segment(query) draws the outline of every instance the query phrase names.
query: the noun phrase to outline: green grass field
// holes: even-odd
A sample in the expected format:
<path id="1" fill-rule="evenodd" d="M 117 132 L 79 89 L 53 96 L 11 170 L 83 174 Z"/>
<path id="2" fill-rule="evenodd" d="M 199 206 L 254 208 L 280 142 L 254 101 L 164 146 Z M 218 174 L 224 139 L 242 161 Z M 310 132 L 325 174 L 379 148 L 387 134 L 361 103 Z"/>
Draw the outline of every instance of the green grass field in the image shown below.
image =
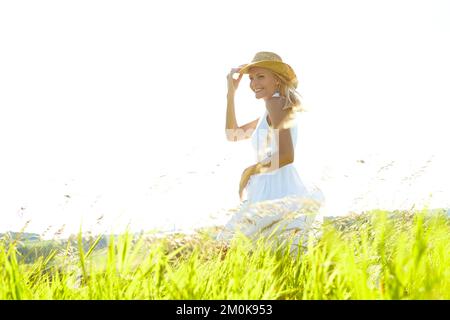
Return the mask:
<path id="1" fill-rule="evenodd" d="M 156 240 L 145 235 L 137 237 L 125 232 L 117 238 L 111 237 L 106 248 L 95 250 L 95 241 L 87 251 L 81 244 L 81 233 L 77 241 L 28 263 L 18 253 L 16 242 L 0 241 L 0 299 L 278 299 L 450 299 L 450 219 L 444 211 L 431 213 L 425 210 L 420 212 L 398 212 L 372 211 L 358 216 L 326 221 L 293 251 L 288 239 L 278 244 L 269 239 L 260 239 L 255 242 L 239 236 L 228 246 L 218 242 L 206 231 L 187 238 L 173 236 Z"/>

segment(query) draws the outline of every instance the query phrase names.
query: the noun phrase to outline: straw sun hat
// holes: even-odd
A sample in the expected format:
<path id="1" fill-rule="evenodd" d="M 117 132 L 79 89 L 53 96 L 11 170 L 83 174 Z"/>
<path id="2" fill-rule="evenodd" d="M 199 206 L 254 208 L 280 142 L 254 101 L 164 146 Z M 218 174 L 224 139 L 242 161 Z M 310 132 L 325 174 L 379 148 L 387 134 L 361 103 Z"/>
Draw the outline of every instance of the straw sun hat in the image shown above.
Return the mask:
<path id="1" fill-rule="evenodd" d="M 276 73 L 283 78 L 287 83 L 292 85 L 296 88 L 298 84 L 297 76 L 291 66 L 283 62 L 280 56 L 272 52 L 263 51 L 256 53 L 251 63 L 245 65 L 240 69 L 239 73 L 248 73 L 250 68 L 255 67 L 259 67 L 268 69 Z"/>

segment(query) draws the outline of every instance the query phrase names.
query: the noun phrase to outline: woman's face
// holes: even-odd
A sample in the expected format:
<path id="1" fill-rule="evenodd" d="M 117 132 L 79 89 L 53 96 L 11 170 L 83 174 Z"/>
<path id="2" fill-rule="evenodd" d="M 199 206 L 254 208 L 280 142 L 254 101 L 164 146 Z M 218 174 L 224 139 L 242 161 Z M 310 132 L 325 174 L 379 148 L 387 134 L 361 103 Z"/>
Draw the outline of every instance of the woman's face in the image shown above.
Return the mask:
<path id="1" fill-rule="evenodd" d="M 259 99 L 262 98 L 265 100 L 271 98 L 277 88 L 277 81 L 272 72 L 266 69 L 258 67 L 254 67 L 249 69 L 250 88 L 255 94 L 255 98 Z"/>

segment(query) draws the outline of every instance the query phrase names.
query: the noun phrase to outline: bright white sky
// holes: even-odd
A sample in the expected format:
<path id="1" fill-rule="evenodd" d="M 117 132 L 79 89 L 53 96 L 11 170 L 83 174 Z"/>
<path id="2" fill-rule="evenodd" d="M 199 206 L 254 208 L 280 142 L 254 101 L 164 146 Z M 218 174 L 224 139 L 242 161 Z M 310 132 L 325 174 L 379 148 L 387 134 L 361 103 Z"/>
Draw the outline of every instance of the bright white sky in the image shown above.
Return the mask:
<path id="1" fill-rule="evenodd" d="M 231 178 L 221 192 L 236 191 L 242 169 L 252 164 L 252 152 L 247 142 L 229 145 L 224 136 L 226 101 L 226 75 L 230 68 L 250 61 L 257 51 L 275 51 L 297 71 L 300 84 L 299 89 L 310 112 L 304 115 L 304 135 L 299 138 L 298 148 L 311 151 L 317 162 L 375 151 L 407 155 L 421 148 L 439 149 L 448 148 L 442 137 L 448 137 L 448 118 L 450 78 L 450 2 L 445 0 L 401 1 L 262 1 L 61 1 L 4 1 L 0 3 L 0 212 L 3 227 L 8 229 L 10 216 L 15 214 L 21 199 L 31 194 L 39 198 L 44 180 L 84 179 L 94 184 L 98 181 L 121 194 L 119 186 L 125 183 L 141 186 L 148 184 L 147 177 L 190 170 L 181 156 L 194 147 L 198 155 L 197 168 L 208 164 L 211 155 L 231 154 L 244 160 L 235 159 L 236 168 L 229 168 Z M 244 78 L 238 93 L 236 110 L 239 124 L 254 120 L 264 112 L 264 104 L 254 99 L 248 88 L 248 79 Z M 52 216 L 41 211 L 38 216 L 44 226 Z M 201 193 L 211 192 L 207 185 L 195 185 Z"/>

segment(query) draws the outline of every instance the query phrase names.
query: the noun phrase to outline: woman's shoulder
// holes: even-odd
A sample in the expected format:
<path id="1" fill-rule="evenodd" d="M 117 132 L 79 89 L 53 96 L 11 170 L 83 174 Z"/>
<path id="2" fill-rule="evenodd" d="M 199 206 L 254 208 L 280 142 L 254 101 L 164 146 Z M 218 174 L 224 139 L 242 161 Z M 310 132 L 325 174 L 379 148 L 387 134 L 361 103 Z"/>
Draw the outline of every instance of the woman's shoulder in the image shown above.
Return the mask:
<path id="1" fill-rule="evenodd" d="M 290 128 L 296 125 L 297 118 L 296 117 L 296 112 L 291 108 L 283 108 L 284 104 L 283 101 L 275 101 L 272 103 L 267 103 L 267 112 L 269 115 L 270 119 L 273 124 L 273 128 L 278 129 L 285 129 Z"/>

